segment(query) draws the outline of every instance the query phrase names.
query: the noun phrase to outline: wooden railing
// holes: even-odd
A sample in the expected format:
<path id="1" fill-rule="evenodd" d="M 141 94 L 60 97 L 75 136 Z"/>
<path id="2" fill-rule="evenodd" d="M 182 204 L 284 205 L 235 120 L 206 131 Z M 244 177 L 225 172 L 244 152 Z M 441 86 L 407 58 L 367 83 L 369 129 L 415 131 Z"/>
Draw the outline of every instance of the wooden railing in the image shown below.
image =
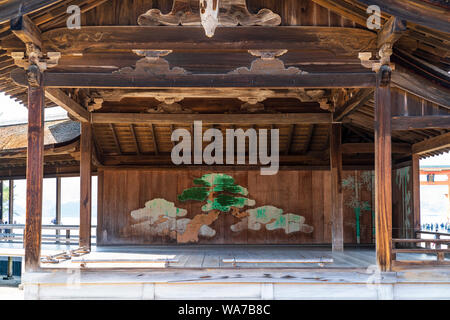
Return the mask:
<path id="1" fill-rule="evenodd" d="M 42 242 L 47 243 L 66 244 L 68 245 L 73 244 L 77 244 L 79 241 L 79 235 L 72 234 L 74 230 L 79 232 L 79 226 L 73 225 L 42 225 Z M 23 233 L 25 229 L 25 225 L 21 224 L 9 225 L 4 224 L 0 224 L 0 242 L 23 242 Z M 22 230 L 22 233 L 14 233 L 14 230 Z M 53 230 L 51 234 L 47 231 Z M 92 226 L 93 230 L 97 226 Z M 91 237 L 95 240 L 95 235 Z"/>
<path id="2" fill-rule="evenodd" d="M 450 261 L 445 261 L 445 255 L 446 253 L 450 254 L 450 233 L 444 233 L 425 231 L 416 231 L 416 239 L 392 239 L 392 258 L 394 266 L 407 265 L 450 265 Z M 428 260 L 400 261 L 396 260 L 398 253 L 407 253 L 430 254 L 436 254 L 437 260 Z M 417 245 L 412 248 L 396 248 L 397 243 L 410 244 Z M 435 239 L 420 239 L 421 234 L 433 235 Z M 420 247 L 419 244 L 424 244 L 426 247 Z M 442 239 L 445 235 L 449 239 Z M 447 248 L 442 248 L 443 244 L 447 246 Z"/>

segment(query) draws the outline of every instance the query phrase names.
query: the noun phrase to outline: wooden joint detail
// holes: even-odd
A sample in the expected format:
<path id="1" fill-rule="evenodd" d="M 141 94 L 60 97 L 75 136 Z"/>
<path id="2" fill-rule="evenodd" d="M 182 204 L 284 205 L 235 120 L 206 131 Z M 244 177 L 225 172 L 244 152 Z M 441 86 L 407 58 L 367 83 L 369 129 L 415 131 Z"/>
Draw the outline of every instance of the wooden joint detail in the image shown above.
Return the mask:
<path id="1" fill-rule="evenodd" d="M 215 30 L 218 26 L 231 27 L 240 25 L 245 26 L 277 26 L 281 24 L 281 17 L 268 9 L 262 9 L 256 14 L 251 14 L 247 7 L 246 0 L 200 0 L 174 0 L 171 12 L 163 15 L 159 9 L 151 9 L 138 17 L 138 24 L 142 26 L 151 26 L 162 25 L 175 26 L 184 25 L 188 26 L 201 25 L 204 27 L 206 36 L 211 37 L 215 34 Z"/>
<path id="2" fill-rule="evenodd" d="M 256 75 L 261 74 L 294 75 L 301 75 L 308 74 L 308 72 L 303 71 L 295 67 L 291 67 L 287 68 L 282 60 L 277 58 L 285 54 L 289 50 L 250 50 L 248 51 L 251 55 L 259 57 L 259 59 L 254 60 L 251 64 L 250 68 L 245 67 L 241 67 L 228 73 L 231 74 L 252 74 Z"/>

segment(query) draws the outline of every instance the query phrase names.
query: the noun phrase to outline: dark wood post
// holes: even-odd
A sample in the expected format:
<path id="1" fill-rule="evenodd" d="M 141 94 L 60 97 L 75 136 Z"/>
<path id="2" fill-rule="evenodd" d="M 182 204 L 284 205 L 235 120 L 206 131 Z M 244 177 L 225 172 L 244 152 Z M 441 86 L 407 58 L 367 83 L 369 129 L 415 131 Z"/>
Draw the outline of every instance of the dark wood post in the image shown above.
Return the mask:
<path id="1" fill-rule="evenodd" d="M 392 225 L 392 182 L 391 178 L 392 174 L 391 145 L 391 95 L 390 86 L 391 68 L 384 64 L 377 73 L 377 83 L 375 93 L 375 201 L 376 223 L 376 249 L 377 263 L 381 271 L 388 271 L 391 269 Z"/>
<path id="2" fill-rule="evenodd" d="M 340 252 L 344 250 L 343 229 L 343 202 L 342 179 L 342 141 L 341 124 L 336 123 L 331 125 L 330 144 L 330 153 L 331 175 L 331 184 L 332 218 L 332 250 L 336 252 Z"/>
<path id="3" fill-rule="evenodd" d="M 92 129 L 90 123 L 81 123 L 81 149 L 80 172 L 80 247 L 84 247 L 91 248 L 91 171 L 92 149 Z"/>
<path id="4" fill-rule="evenodd" d="M 61 225 L 61 177 L 57 177 L 56 180 L 56 212 L 55 221 L 56 225 Z M 60 234 L 61 234 L 59 229 L 57 230 L 56 231 L 57 241 L 55 242 L 60 243 L 60 237 L 59 239 Z"/>
<path id="5" fill-rule="evenodd" d="M 415 232 L 421 230 L 420 209 L 420 158 L 418 154 L 413 154 L 412 159 L 412 164 L 413 186 L 413 195 L 414 217 L 414 225 L 413 236 L 415 239 Z"/>
<path id="6" fill-rule="evenodd" d="M 0 222 L 4 223 L 3 222 L 3 180 L 0 180 Z M 0 229 L 0 233 L 2 232 Z"/>
<path id="7" fill-rule="evenodd" d="M 44 88 L 41 83 L 41 74 L 39 68 L 32 64 L 28 69 L 28 135 L 27 164 L 27 170 L 26 174 L 27 182 L 26 226 L 24 243 L 25 247 L 25 271 L 30 272 L 39 270 L 40 264 L 41 242 L 42 211 L 43 173 L 44 151 Z"/>
<path id="8" fill-rule="evenodd" d="M 14 216 L 14 180 L 9 180 L 9 209 L 8 220 L 9 224 L 13 224 Z M 11 232 L 12 234 L 12 229 Z"/>

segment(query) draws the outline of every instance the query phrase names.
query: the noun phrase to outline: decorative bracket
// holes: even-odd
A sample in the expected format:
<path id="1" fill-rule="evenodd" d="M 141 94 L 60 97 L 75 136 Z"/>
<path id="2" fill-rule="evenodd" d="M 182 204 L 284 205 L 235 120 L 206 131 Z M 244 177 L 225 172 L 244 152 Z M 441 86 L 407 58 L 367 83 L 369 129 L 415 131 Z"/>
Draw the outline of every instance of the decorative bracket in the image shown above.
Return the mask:
<path id="1" fill-rule="evenodd" d="M 46 56 L 42 53 L 40 49 L 32 43 L 26 43 L 26 52 L 12 52 L 11 56 L 14 60 L 15 64 L 20 67 L 27 70 L 30 65 L 36 65 L 39 69 L 42 72 L 50 68 L 57 66 L 60 58 L 61 58 L 61 53 L 57 52 L 47 52 Z"/>
<path id="2" fill-rule="evenodd" d="M 152 108 L 150 108 L 146 111 L 149 113 L 158 113 L 181 114 L 183 113 L 188 114 L 192 114 L 193 112 L 191 109 L 183 107 L 182 105 L 177 102 L 184 100 L 184 96 L 171 97 L 173 96 L 158 96 L 154 98 L 162 103 L 157 106 L 158 107 Z"/>
<path id="3" fill-rule="evenodd" d="M 133 50 L 134 53 L 140 56 L 145 56 L 136 62 L 135 68 L 129 67 L 122 68 L 114 72 L 115 73 L 127 75 L 172 75 L 189 74 L 184 68 L 175 67 L 171 69 L 168 61 L 162 58 L 160 58 L 170 54 L 173 50 Z"/>
<path id="4" fill-rule="evenodd" d="M 251 113 L 264 111 L 265 107 L 261 102 L 265 101 L 268 98 L 264 96 L 259 96 L 261 97 L 238 97 L 239 100 L 246 103 L 241 105 L 241 111 L 249 112 Z"/>
<path id="5" fill-rule="evenodd" d="M 163 15 L 159 9 L 151 9 L 138 18 L 138 25 L 168 25 L 172 26 L 181 25 L 189 26 L 198 25 L 203 25 L 205 32 L 208 37 L 212 37 L 217 26 L 223 26 L 228 27 L 240 25 L 247 26 L 276 26 L 281 24 L 281 17 L 268 9 L 262 9 L 256 14 L 251 14 L 247 7 L 246 0 L 173 0 L 173 6 L 171 12 Z"/>
<path id="6" fill-rule="evenodd" d="M 378 53 L 380 60 L 370 60 L 372 57 L 372 53 L 368 52 L 363 52 L 359 53 L 359 58 L 361 61 L 362 66 L 371 69 L 376 72 L 378 72 L 383 65 L 389 65 L 392 70 L 395 70 L 395 66 L 394 64 L 390 62 L 390 58 L 393 53 L 392 44 L 390 43 L 385 43 L 380 49 Z"/>
<path id="7" fill-rule="evenodd" d="M 242 67 L 228 73 L 231 74 L 256 74 L 254 75 L 263 74 L 288 75 L 292 75 L 307 74 L 307 72 L 301 70 L 295 67 L 286 68 L 284 62 L 277 58 L 285 54 L 289 50 L 249 50 L 249 53 L 260 58 L 253 61 L 250 68 Z"/>

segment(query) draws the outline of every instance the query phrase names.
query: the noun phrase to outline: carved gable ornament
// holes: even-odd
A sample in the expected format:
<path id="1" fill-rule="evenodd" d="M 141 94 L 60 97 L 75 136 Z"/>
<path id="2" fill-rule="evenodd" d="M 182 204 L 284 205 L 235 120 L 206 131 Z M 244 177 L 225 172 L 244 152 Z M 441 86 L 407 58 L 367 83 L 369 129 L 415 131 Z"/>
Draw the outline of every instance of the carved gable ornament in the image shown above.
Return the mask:
<path id="1" fill-rule="evenodd" d="M 246 0 L 173 0 L 172 12 L 163 15 L 159 9 L 151 9 L 138 18 L 138 24 L 142 26 L 149 26 L 162 25 L 175 26 L 179 25 L 190 26 L 202 25 L 205 30 L 205 34 L 209 37 L 213 36 L 218 26 L 231 27 L 240 25 L 245 26 L 276 26 L 281 24 L 281 17 L 268 9 L 262 9 L 256 14 L 251 14 L 247 7 Z"/>

